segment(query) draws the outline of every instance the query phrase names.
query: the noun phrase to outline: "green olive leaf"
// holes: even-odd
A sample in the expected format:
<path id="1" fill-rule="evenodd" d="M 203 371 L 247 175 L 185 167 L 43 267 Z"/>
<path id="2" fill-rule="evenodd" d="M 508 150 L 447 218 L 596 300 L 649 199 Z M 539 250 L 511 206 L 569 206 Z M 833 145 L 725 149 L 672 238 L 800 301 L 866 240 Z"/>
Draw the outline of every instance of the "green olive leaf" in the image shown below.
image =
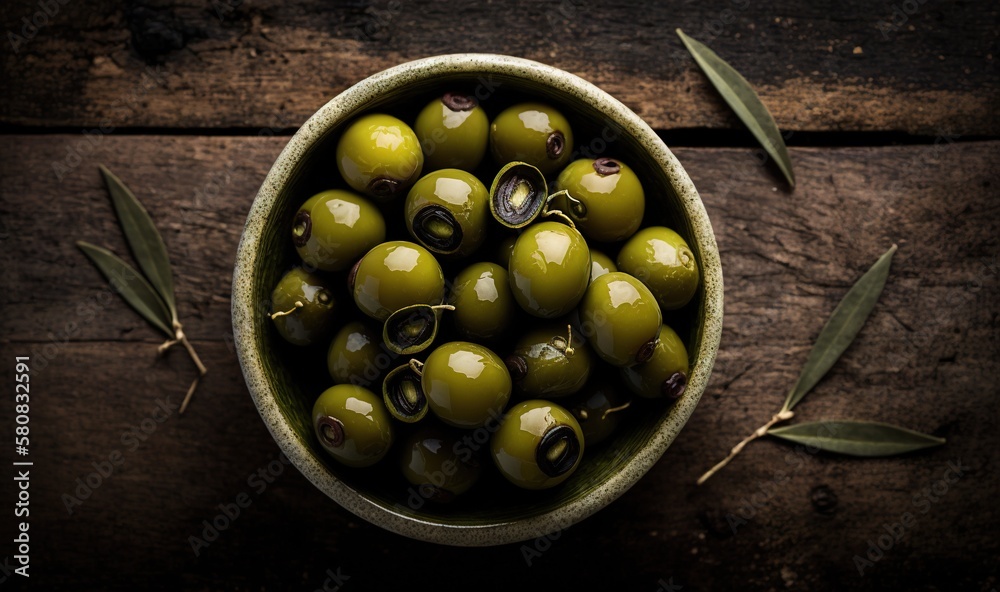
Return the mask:
<path id="1" fill-rule="evenodd" d="M 795 178 L 791 161 L 786 146 L 775 121 L 754 90 L 744 77 L 705 45 L 688 36 L 680 29 L 675 30 L 686 47 L 710 81 L 739 118 L 743 122 L 766 151 L 774 160 L 792 188 L 795 186 Z"/>
<path id="2" fill-rule="evenodd" d="M 856 421 L 827 421 L 803 423 L 785 427 L 772 428 L 767 431 L 768 435 L 831 452 L 860 457 L 879 457 L 896 455 L 945 444 L 945 439 L 884 423 Z"/>
<path id="3" fill-rule="evenodd" d="M 113 289 L 148 322 L 165 333 L 168 337 L 173 338 L 174 334 L 171 328 L 171 318 L 170 313 L 160 296 L 141 274 L 127 263 L 106 249 L 83 241 L 77 241 L 77 245 L 109 281 Z"/>
<path id="4" fill-rule="evenodd" d="M 894 243 L 852 287 L 835 309 L 819 335 L 796 383 L 787 396 L 782 411 L 791 410 L 818 382 L 834 364 L 853 341 L 871 313 L 882 292 L 888 276 L 893 255 L 898 248 Z"/>
<path id="5" fill-rule="evenodd" d="M 148 213 L 135 196 L 120 180 L 101 164 L 100 170 L 109 191 L 118 218 L 131 251 L 137 263 L 166 306 L 170 314 L 169 327 L 177 318 L 173 280 L 169 258 L 163 241 Z"/>

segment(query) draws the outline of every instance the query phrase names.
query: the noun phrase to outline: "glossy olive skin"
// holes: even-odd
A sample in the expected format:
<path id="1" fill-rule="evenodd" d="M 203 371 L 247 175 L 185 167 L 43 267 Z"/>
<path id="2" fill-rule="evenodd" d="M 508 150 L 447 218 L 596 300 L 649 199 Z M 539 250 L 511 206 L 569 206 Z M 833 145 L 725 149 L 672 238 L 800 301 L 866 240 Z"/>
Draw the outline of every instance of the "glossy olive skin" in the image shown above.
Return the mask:
<path id="1" fill-rule="evenodd" d="M 557 318 L 570 312 L 580 301 L 587 289 L 591 273 L 591 262 L 589 249 L 582 235 L 571 227 L 555 222 L 547 221 L 531 225 L 520 234 L 514 245 L 508 270 L 512 292 L 517 302 L 527 312 L 540 318 Z"/>
<path id="2" fill-rule="evenodd" d="M 659 307 L 651 291 L 637 279 L 623 272 L 613 272 L 601 276 L 592 282 L 580 304 L 579 313 L 581 330 L 591 346 L 601 359 L 615 366 L 630 366 L 642 360 L 642 353 L 648 355 L 660 329 L 662 319 Z"/>
<path id="3" fill-rule="evenodd" d="M 482 426 L 489 420 L 500 416 L 510 397 L 512 385 L 510 376 L 501 359 L 489 349 L 475 343 L 458 341 L 443 344 L 434 350 L 427 358 L 423 366 L 421 383 L 431 411 L 444 422 L 457 428 L 470 429 Z"/>
<path id="4" fill-rule="evenodd" d="M 482 467 L 470 448 L 462 443 L 461 439 L 454 433 L 432 426 L 420 428 L 403 443 L 401 458 L 401 472 L 410 484 L 416 487 L 417 494 L 424 498 L 441 503 L 447 503 L 469 490 L 479 479 Z"/>
<path id="5" fill-rule="evenodd" d="M 327 355 L 327 365 L 328 371 L 335 384 L 353 384 L 371 388 L 383 373 L 388 364 L 389 354 L 381 348 L 381 334 L 376 328 L 367 323 L 356 321 L 347 324 L 338 331 L 331 342 Z"/>
<path id="6" fill-rule="evenodd" d="M 487 262 L 480 262 L 469 266 L 460 272 L 456 277 L 450 303 L 455 306 L 455 310 L 451 315 L 458 330 L 465 338 L 480 341 L 488 341 L 501 337 L 509 327 L 516 313 L 516 304 L 510 290 L 507 270 L 498 264 Z"/>
<path id="7" fill-rule="evenodd" d="M 568 407 L 578 421 L 584 436 L 585 443 L 588 448 L 604 442 L 616 431 L 622 416 L 628 410 L 620 408 L 628 403 L 628 398 L 622 392 L 622 387 L 607 381 L 600 381 L 587 385 Z"/>
<path id="8" fill-rule="evenodd" d="M 390 416 L 384 407 L 382 400 L 369 390 L 356 385 L 336 385 L 323 392 L 314 404 L 312 414 L 314 431 L 324 450 L 340 463 L 352 467 L 366 467 L 375 464 L 385 456 L 393 442 L 393 428 Z M 341 427 L 331 429 L 331 424 L 339 423 Z M 331 435 L 339 431 L 339 437 Z"/>
<path id="9" fill-rule="evenodd" d="M 520 390 L 531 397 L 546 398 L 556 398 L 569 396 L 579 391 L 586 383 L 590 375 L 593 361 L 590 349 L 578 335 L 573 334 L 571 350 L 567 348 L 567 328 L 566 324 L 552 323 L 528 332 L 517 342 L 512 355 L 524 361 L 524 376 L 515 382 Z"/>
<path id="10" fill-rule="evenodd" d="M 698 264 L 687 242 L 676 232 L 665 227 L 660 226 L 645 228 L 636 233 L 620 250 L 617 261 L 619 269 L 636 277 L 646 284 L 656 297 L 663 310 L 674 310 L 682 307 L 690 301 L 698 289 L 700 278 Z"/>
<path id="11" fill-rule="evenodd" d="M 645 197 L 641 183 L 633 170 L 619 160 L 603 158 L 599 159 L 597 168 L 593 159 L 579 159 L 568 165 L 558 176 L 556 184 L 558 190 L 568 190 L 571 196 L 583 203 L 584 208 L 579 211 L 572 207 L 560 206 L 562 210 L 572 218 L 583 235 L 591 240 L 606 242 L 621 241 L 633 235 L 641 224 L 645 209 Z M 599 172 L 601 162 L 616 165 L 617 172 L 606 174 Z"/>
<path id="12" fill-rule="evenodd" d="M 599 251 L 591 249 L 590 254 L 591 254 L 592 266 L 591 281 L 602 275 L 613 272 L 618 271 L 618 270 L 614 262 L 610 257 Z"/>
<path id="13" fill-rule="evenodd" d="M 336 150 L 337 167 L 342 177 L 354 190 L 384 202 L 406 194 L 406 190 L 419 178 L 423 166 L 424 156 L 417 136 L 405 122 L 386 114 L 369 114 L 356 119 L 344 132 L 338 142 Z"/>
<path id="14" fill-rule="evenodd" d="M 412 304 L 440 304 L 444 296 L 444 277 L 440 265 L 431 253 L 418 244 L 406 241 L 390 241 L 374 247 L 359 262 L 350 281 L 354 300 L 359 309 L 367 315 L 382 322 L 393 312 Z"/>
<path id="15" fill-rule="evenodd" d="M 489 217 L 489 192 L 482 182 L 472 174 L 455 168 L 449 168 L 432 172 L 422 177 L 409 191 L 404 204 L 404 218 L 410 235 L 432 252 L 466 257 L 480 247 L 486 235 L 487 225 Z M 450 214 L 459 227 L 460 243 L 452 248 L 442 248 L 424 239 L 421 234 L 415 231 L 414 224 L 419 212 L 430 206 L 441 208 Z M 454 229 L 450 229 L 448 234 L 454 234 Z"/>
<path id="16" fill-rule="evenodd" d="M 623 381 L 631 391 L 640 396 L 648 398 L 659 398 L 677 396 L 676 389 L 671 393 L 669 387 L 665 393 L 664 383 L 676 373 L 680 372 L 685 375 L 684 385 L 689 371 L 689 361 L 686 346 L 674 330 L 666 325 L 662 325 L 657 343 L 652 356 L 648 361 L 620 370 Z"/>
<path id="17" fill-rule="evenodd" d="M 568 121 L 563 115 L 550 106 L 539 103 L 523 103 L 507 108 L 494 119 L 490 126 L 490 147 L 495 162 L 501 166 L 514 161 L 522 161 L 537 167 L 546 176 L 553 175 L 565 166 L 569 159 L 573 149 L 573 134 Z M 560 146 L 554 152 L 551 138 L 555 134 L 561 134 Z"/>
<path id="18" fill-rule="evenodd" d="M 465 96 L 456 101 L 451 94 L 432 100 L 420 113 L 415 121 L 414 130 L 424 153 L 425 170 L 434 170 L 446 168 L 456 168 L 471 172 L 479 165 L 486 151 L 489 139 L 489 122 L 484 110 L 473 97 Z"/>
<path id="19" fill-rule="evenodd" d="M 306 264 L 325 271 L 340 271 L 348 268 L 370 249 L 385 240 L 386 228 L 383 216 L 376 206 L 366 199 L 349 191 L 331 190 L 314 195 L 300 207 L 293 222 L 292 238 L 299 255 Z"/>
<path id="20" fill-rule="evenodd" d="M 271 314 L 290 311 L 290 313 L 272 318 L 280 335 L 287 341 L 295 345 L 305 346 L 320 342 L 328 337 L 335 325 L 337 306 L 332 289 L 326 279 L 296 267 L 284 275 L 272 292 L 271 297 Z M 296 307 L 296 302 L 302 303 L 302 307 Z"/>
<path id="21" fill-rule="evenodd" d="M 500 427 L 492 437 L 491 448 L 495 464 L 510 482 L 522 488 L 535 490 L 551 488 L 565 481 L 578 467 L 584 451 L 584 436 L 576 419 L 564 408 L 551 402 L 540 400 L 529 400 L 514 406 L 508 411 Z M 576 458 L 569 468 L 557 476 L 547 475 L 540 466 L 538 460 L 538 449 L 545 433 L 556 426 L 569 426 L 577 444 Z"/>

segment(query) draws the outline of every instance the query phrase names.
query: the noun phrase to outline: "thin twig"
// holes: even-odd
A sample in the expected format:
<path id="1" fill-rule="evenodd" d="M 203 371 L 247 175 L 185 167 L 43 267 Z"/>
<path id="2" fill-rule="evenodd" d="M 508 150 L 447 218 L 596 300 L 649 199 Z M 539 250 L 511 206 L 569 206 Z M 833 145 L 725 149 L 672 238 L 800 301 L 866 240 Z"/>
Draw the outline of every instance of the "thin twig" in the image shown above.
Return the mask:
<path id="1" fill-rule="evenodd" d="M 189 388 L 182 403 L 179 410 L 179 414 L 183 414 L 189 403 L 200 381 L 201 375 L 196 376 Z"/>
<path id="2" fill-rule="evenodd" d="M 717 472 L 723 468 L 734 458 L 739 454 L 748 443 L 766 434 L 769 428 L 780 422 L 790 419 L 795 415 L 791 410 L 784 410 L 773 416 L 770 421 L 766 423 L 736 445 L 732 449 L 728 456 L 721 461 L 700 477 L 697 481 L 697 485 L 701 485 Z"/>

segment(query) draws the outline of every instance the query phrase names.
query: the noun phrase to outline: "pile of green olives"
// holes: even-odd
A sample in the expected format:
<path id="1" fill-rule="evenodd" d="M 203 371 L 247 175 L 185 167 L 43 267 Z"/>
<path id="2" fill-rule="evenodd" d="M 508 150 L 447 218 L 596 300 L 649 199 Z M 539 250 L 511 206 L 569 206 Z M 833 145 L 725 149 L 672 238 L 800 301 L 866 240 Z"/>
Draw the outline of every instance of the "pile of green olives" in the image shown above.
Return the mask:
<path id="1" fill-rule="evenodd" d="M 587 122 L 575 122 L 556 106 L 542 101 L 511 102 L 499 93 L 485 106 L 473 95 L 450 88 L 412 111 L 407 106 L 358 115 L 328 139 L 340 180 L 319 193 L 300 196 L 301 204 L 285 221 L 298 260 L 275 284 L 267 311 L 277 337 L 287 342 L 294 357 L 305 347 L 325 352 L 326 369 L 315 372 L 328 389 L 306 394 L 312 406 L 311 426 L 318 446 L 332 462 L 354 469 L 393 471 L 401 497 L 441 504 L 467 497 L 489 466 L 513 486 L 528 490 L 553 489 L 570 478 L 594 451 L 611 444 L 637 406 L 668 405 L 684 394 L 690 369 L 687 345 L 675 328 L 700 287 L 699 265 L 694 252 L 678 231 L 647 221 L 646 195 L 655 188 L 643 185 L 637 162 L 575 149 Z"/>

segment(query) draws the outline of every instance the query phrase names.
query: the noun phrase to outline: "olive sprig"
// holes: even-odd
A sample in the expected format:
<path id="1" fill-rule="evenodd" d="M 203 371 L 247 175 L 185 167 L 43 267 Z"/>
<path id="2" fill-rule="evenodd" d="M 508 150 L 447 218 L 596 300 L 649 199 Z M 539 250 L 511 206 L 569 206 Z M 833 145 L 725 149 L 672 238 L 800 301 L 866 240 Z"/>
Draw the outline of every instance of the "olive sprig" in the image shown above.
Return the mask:
<path id="1" fill-rule="evenodd" d="M 729 455 L 699 478 L 697 484 L 702 484 L 724 467 L 752 441 L 767 435 L 832 452 L 863 457 L 874 457 L 895 455 L 944 444 L 944 439 L 883 423 L 844 420 L 811 422 L 780 428 L 773 427 L 796 416 L 791 409 L 803 399 L 823 377 L 855 339 L 873 310 L 886 283 L 892 259 L 897 247 L 893 244 L 852 287 L 835 309 L 817 339 L 794 387 L 790 390 L 782 407 L 770 420 L 734 446 Z"/>
<path id="2" fill-rule="evenodd" d="M 150 324 L 167 335 L 168 339 L 158 347 L 157 353 L 161 355 L 175 345 L 183 345 L 199 372 L 189 387 L 178 412 L 184 412 L 201 378 L 207 370 L 184 331 L 178 318 L 171 267 L 164 242 L 148 213 L 128 187 L 102 164 L 100 169 L 128 245 L 142 273 L 108 250 L 84 241 L 78 241 L 77 245 L 109 281 L 113 289 Z"/>

